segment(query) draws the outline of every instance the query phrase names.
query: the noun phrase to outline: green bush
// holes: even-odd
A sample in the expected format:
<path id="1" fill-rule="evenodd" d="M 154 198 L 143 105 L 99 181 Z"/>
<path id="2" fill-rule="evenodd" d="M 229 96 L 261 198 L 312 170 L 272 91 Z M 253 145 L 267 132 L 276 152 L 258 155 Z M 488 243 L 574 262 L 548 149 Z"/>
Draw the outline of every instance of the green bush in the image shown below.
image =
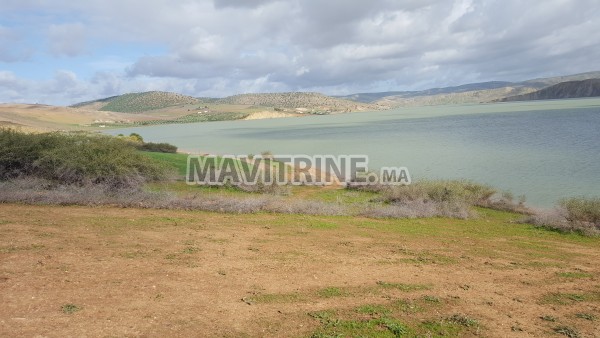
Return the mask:
<path id="1" fill-rule="evenodd" d="M 177 147 L 168 143 L 157 143 L 147 142 L 141 144 L 137 146 L 138 149 L 142 151 L 154 152 L 169 153 L 176 153 L 178 149 Z"/>
<path id="2" fill-rule="evenodd" d="M 167 168 L 159 163 L 140 154 L 131 142 L 121 139 L 107 136 L 78 134 L 50 133 L 38 134 L 28 134 L 6 129 L 0 129 L 0 179 L 8 179 L 25 176 L 31 176 L 55 181 L 67 184 L 105 184 L 116 188 L 137 186 L 143 182 L 162 179 L 167 177 L 168 172 Z"/>

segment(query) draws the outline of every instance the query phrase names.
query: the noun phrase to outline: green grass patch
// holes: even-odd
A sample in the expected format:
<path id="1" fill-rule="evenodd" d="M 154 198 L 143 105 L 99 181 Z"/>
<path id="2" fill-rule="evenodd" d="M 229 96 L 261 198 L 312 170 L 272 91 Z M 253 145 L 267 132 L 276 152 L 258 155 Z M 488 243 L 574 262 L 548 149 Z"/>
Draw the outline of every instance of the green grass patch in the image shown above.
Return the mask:
<path id="1" fill-rule="evenodd" d="M 441 301 L 438 297 L 427 295 L 426 295 L 422 297 L 424 301 L 431 303 L 440 303 Z"/>
<path id="2" fill-rule="evenodd" d="M 317 291 L 317 295 L 320 297 L 324 298 L 341 297 L 349 296 L 350 292 L 347 290 L 343 288 L 337 287 L 327 287 Z"/>
<path id="3" fill-rule="evenodd" d="M 386 316 L 390 315 L 392 311 L 387 307 L 383 305 L 377 304 L 368 304 L 366 305 L 362 305 L 356 308 L 355 310 L 357 313 L 364 314 L 372 316 Z"/>
<path id="4" fill-rule="evenodd" d="M 466 327 L 474 327 L 479 326 L 479 322 L 476 320 L 467 316 L 460 314 L 455 314 L 448 318 L 447 317 L 447 321 L 452 323 Z"/>
<path id="5" fill-rule="evenodd" d="M 322 229 L 335 229 L 339 227 L 339 224 L 322 220 L 320 221 L 311 222 L 310 225 L 311 228 Z"/>
<path id="6" fill-rule="evenodd" d="M 418 284 L 395 283 L 391 283 L 382 281 L 378 281 L 377 284 L 380 287 L 386 289 L 395 289 L 400 290 L 404 292 L 409 292 L 425 290 L 429 290 L 432 288 L 430 285 Z"/>
<path id="7" fill-rule="evenodd" d="M 305 300 L 305 296 L 299 293 L 275 293 L 271 294 L 258 294 L 247 298 L 247 301 L 252 302 L 264 304 L 275 303 L 290 303 L 297 302 Z"/>
<path id="8" fill-rule="evenodd" d="M 421 305 L 420 302 L 415 301 L 407 299 L 400 299 L 393 301 L 390 307 L 395 310 L 407 314 L 420 313 L 426 311 L 426 308 Z"/>
<path id="9" fill-rule="evenodd" d="M 139 152 L 143 155 L 152 159 L 160 162 L 173 168 L 177 170 L 178 175 L 185 177 L 187 170 L 187 161 L 188 155 L 180 153 L 170 153 L 148 152 Z"/>
<path id="10" fill-rule="evenodd" d="M 589 278 L 593 277 L 593 275 L 589 273 L 581 272 L 559 272 L 555 273 L 560 277 L 572 279 Z"/>
<path id="11" fill-rule="evenodd" d="M 66 314 L 72 314 L 81 310 L 81 307 L 78 306 L 74 304 L 72 304 L 68 303 L 70 304 L 65 304 L 61 306 L 61 311 Z"/>
<path id="12" fill-rule="evenodd" d="M 368 337 L 383 338 L 404 337 L 410 334 L 412 330 L 402 322 L 395 319 L 387 318 L 377 318 L 379 319 L 359 320 L 343 320 L 335 319 L 329 321 L 310 336 L 313 338 L 338 337 Z"/>
<path id="13" fill-rule="evenodd" d="M 193 246 L 188 246 L 182 250 L 182 253 L 187 254 L 193 254 L 198 252 L 201 250 L 197 247 Z"/>
<path id="14" fill-rule="evenodd" d="M 450 321 L 444 320 L 428 320 L 421 323 L 418 327 L 418 332 L 420 337 L 460 337 L 461 332 L 463 331 L 463 327 L 456 323 Z"/>
<path id="15" fill-rule="evenodd" d="M 600 301 L 600 292 L 580 293 L 565 293 L 556 292 L 547 294 L 542 297 L 541 302 L 545 304 L 568 305 L 577 303 L 582 302 L 595 302 Z"/>

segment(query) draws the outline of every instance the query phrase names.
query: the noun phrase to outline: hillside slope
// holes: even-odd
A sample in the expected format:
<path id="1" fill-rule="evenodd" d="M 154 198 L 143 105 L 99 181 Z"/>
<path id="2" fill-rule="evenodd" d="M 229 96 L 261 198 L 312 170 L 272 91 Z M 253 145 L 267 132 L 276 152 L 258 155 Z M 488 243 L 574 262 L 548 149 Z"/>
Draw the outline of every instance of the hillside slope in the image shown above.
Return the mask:
<path id="1" fill-rule="evenodd" d="M 589 80 L 564 82 L 527 94 L 507 97 L 500 100 L 502 102 L 536 100 L 559 99 L 593 97 L 600 96 L 600 79 L 587 79 Z"/>
<path id="2" fill-rule="evenodd" d="M 478 90 L 455 93 L 447 93 L 431 95 L 407 96 L 397 96 L 385 97 L 375 102 L 376 103 L 393 107 L 408 107 L 453 104 L 470 104 L 490 102 L 496 100 L 506 97 L 534 92 L 536 88 L 517 86 L 507 86 L 501 88 L 485 90 Z"/>
<path id="3" fill-rule="evenodd" d="M 380 108 L 375 105 L 351 101 L 327 96 L 319 93 L 297 92 L 289 92 L 287 93 L 274 93 L 244 94 L 236 95 L 224 98 L 217 101 L 218 104 L 249 105 L 280 108 L 295 109 L 312 109 L 337 112 L 346 111 L 355 111 L 374 110 Z"/>
<path id="4" fill-rule="evenodd" d="M 367 103 L 371 103 L 386 98 L 391 97 L 406 98 L 422 96 L 428 96 L 476 91 L 487 90 L 507 87 L 514 84 L 510 82 L 498 81 L 490 81 L 492 82 L 474 83 L 449 87 L 435 88 L 419 91 L 398 91 L 369 93 L 360 93 L 344 96 L 338 96 L 338 98 Z"/>
<path id="5" fill-rule="evenodd" d="M 148 92 L 125 94 L 88 102 L 80 103 L 71 107 L 94 109 L 105 111 L 133 113 L 139 113 L 151 110 L 155 110 L 177 105 L 196 104 L 200 103 L 200 99 L 180 94 L 167 92 L 153 91 Z"/>
<path id="6" fill-rule="evenodd" d="M 590 72 L 570 75 L 545 78 L 539 78 L 518 82 L 492 81 L 493 82 L 474 83 L 457 86 L 440 88 L 435 88 L 419 91 L 388 92 L 370 93 L 360 93 L 339 97 L 346 99 L 366 103 L 372 103 L 394 107 L 418 106 L 452 104 L 463 104 L 489 102 L 496 102 L 507 97 L 528 94 L 556 84 L 567 81 L 578 81 L 597 78 L 600 78 L 600 71 Z"/>
<path id="7" fill-rule="evenodd" d="M 151 117 L 141 114 L 134 114 L 105 111 L 99 111 L 91 109 L 55 106 L 36 104 L 0 104 L 0 126 L 14 127 L 18 127 L 24 130 L 31 131 L 77 130 L 87 129 L 94 124 L 101 125 L 105 124 L 109 125 L 117 123 L 132 123 L 138 120 L 150 119 Z"/>

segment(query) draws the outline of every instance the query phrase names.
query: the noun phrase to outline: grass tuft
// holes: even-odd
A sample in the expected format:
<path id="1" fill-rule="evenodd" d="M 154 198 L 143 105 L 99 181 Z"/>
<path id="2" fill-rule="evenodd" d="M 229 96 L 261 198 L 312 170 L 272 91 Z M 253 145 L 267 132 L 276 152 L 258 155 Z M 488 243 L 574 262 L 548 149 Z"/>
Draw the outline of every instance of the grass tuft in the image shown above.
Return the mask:
<path id="1" fill-rule="evenodd" d="M 390 283 L 381 281 L 377 281 L 377 285 L 383 288 L 392 289 L 396 289 L 400 290 L 404 292 L 408 292 L 424 290 L 430 290 L 432 286 L 420 284 L 416 284 L 394 283 Z"/>
<path id="2" fill-rule="evenodd" d="M 581 337 L 579 333 L 574 329 L 570 327 L 566 326 L 558 326 L 553 329 L 554 332 L 564 335 L 570 338 L 577 338 Z"/>
<path id="3" fill-rule="evenodd" d="M 71 314 L 81 310 L 81 307 L 78 306 L 74 304 L 72 304 L 68 303 L 70 304 L 65 304 L 61 306 L 61 309 L 63 313 L 67 314 Z"/>

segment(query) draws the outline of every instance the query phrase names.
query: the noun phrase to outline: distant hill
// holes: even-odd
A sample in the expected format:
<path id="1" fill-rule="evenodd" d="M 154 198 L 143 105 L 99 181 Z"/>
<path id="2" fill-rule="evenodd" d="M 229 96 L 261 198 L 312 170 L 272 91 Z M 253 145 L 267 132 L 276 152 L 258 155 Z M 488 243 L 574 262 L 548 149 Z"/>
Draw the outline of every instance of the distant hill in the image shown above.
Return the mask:
<path id="1" fill-rule="evenodd" d="M 363 103 L 336 98 L 317 93 L 294 92 L 280 93 L 242 94 L 223 98 L 196 98 L 174 93 L 153 91 L 149 92 L 125 94 L 76 104 L 70 107 L 106 111 L 132 113 L 138 113 L 190 104 L 211 105 L 237 105 L 278 108 L 288 110 L 306 111 L 338 112 L 360 111 L 382 109 L 376 105 Z"/>
<path id="2" fill-rule="evenodd" d="M 577 81 L 589 79 L 600 78 L 600 71 L 546 78 L 540 78 L 518 82 L 511 82 L 497 81 L 468 84 L 458 86 L 439 88 L 435 88 L 419 91 L 388 92 L 372 93 L 361 93 L 344 96 L 340 96 L 340 98 L 351 100 L 364 103 L 369 103 L 394 107 L 419 106 L 432 105 L 478 103 L 495 102 L 507 97 L 528 94 L 558 83 L 568 81 Z"/>
<path id="3" fill-rule="evenodd" d="M 147 111 L 165 108 L 176 105 L 197 104 L 201 102 L 199 99 L 193 97 L 175 93 L 155 91 L 149 91 L 151 92 L 133 93 L 125 94 L 102 99 L 94 101 L 85 102 L 73 105 L 72 107 L 79 108 L 95 109 L 101 111 L 106 111 L 130 113 L 139 113 Z"/>
<path id="4" fill-rule="evenodd" d="M 337 96 L 335 97 L 366 103 L 371 103 L 386 97 L 401 97 L 406 98 L 410 97 L 425 96 L 444 94 L 468 92 L 469 91 L 486 90 L 506 87 L 511 85 L 511 82 L 497 81 L 491 81 L 493 82 L 474 83 L 457 86 L 440 88 L 435 88 L 419 91 L 397 91 L 373 93 L 361 93 L 344 96 Z"/>
<path id="5" fill-rule="evenodd" d="M 600 71 L 596 71 L 594 72 L 589 72 L 571 75 L 546 78 L 539 78 L 525 81 L 521 82 L 522 84 L 534 87 L 538 87 L 540 89 L 553 85 L 564 82 L 573 81 L 580 81 L 590 79 L 596 79 L 600 78 Z"/>
<path id="6" fill-rule="evenodd" d="M 224 104 L 247 105 L 294 109 L 311 109 L 326 110 L 338 112 L 343 111 L 352 111 L 371 110 L 378 109 L 376 105 L 362 103 L 328 96 L 319 93 L 297 92 L 289 92 L 285 93 L 274 93 L 244 94 L 236 95 L 217 100 L 216 104 Z"/>
<path id="7" fill-rule="evenodd" d="M 500 100 L 501 102 L 535 100 L 562 99 L 572 98 L 595 97 L 600 96 L 600 79 L 587 79 L 589 80 L 575 81 L 570 81 L 564 82 L 527 94 L 507 97 Z"/>
<path id="8" fill-rule="evenodd" d="M 190 114 L 191 111 L 200 110 L 200 106 L 211 106 L 203 109 L 212 112 L 239 112 L 247 114 L 268 111 L 273 111 L 296 114 L 314 113 L 321 114 L 340 112 L 369 111 L 398 107 L 456 104 L 468 104 L 527 99 L 531 97 L 551 97 L 562 98 L 595 95 L 591 84 L 577 89 L 570 85 L 568 90 L 562 87 L 552 90 L 563 90 L 559 92 L 540 92 L 545 88 L 564 82 L 582 81 L 600 78 L 600 71 L 558 77 L 540 78 L 518 82 L 495 81 L 476 83 L 417 91 L 398 91 L 371 93 L 360 93 L 344 96 L 327 96 L 319 93 L 303 92 L 241 94 L 222 98 L 197 98 L 180 94 L 156 91 L 125 94 L 77 104 L 71 107 L 93 110 L 139 114 L 145 112 L 149 113 Z"/>
<path id="9" fill-rule="evenodd" d="M 491 102 L 500 98 L 529 93 L 535 91 L 535 88 L 516 86 L 509 86 L 495 89 L 470 91 L 455 93 L 450 93 L 407 97 L 401 96 L 384 97 L 375 103 L 392 107 L 411 107 L 437 105 L 458 104 L 471 104 Z"/>

